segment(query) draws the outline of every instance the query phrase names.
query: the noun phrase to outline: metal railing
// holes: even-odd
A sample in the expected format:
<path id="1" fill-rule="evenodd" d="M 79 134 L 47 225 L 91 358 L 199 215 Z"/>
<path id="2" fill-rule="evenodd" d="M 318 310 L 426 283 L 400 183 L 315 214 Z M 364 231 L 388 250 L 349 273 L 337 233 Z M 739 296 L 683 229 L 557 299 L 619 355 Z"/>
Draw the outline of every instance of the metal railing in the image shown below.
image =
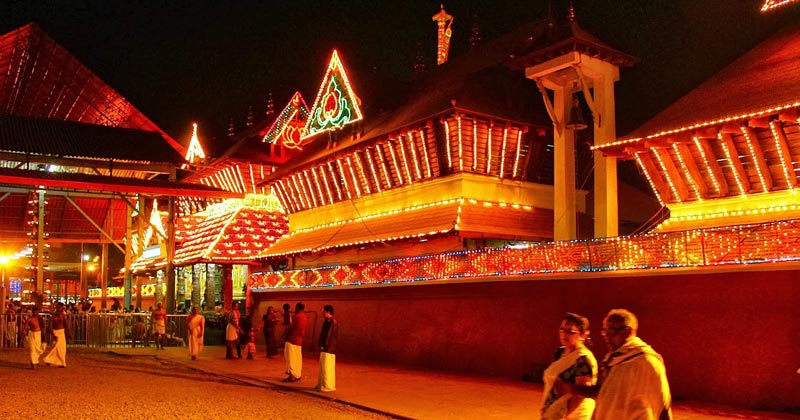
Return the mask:
<path id="1" fill-rule="evenodd" d="M 127 347 L 148 346 L 155 344 L 149 313 L 101 313 L 97 314 L 66 314 L 70 337 L 67 342 L 68 346 L 98 348 Z M 26 347 L 27 344 L 23 326 L 31 315 L 30 313 L 8 315 L 4 313 L 0 321 L 0 349 Z M 185 346 L 189 338 L 186 326 L 187 315 L 168 315 L 166 325 L 166 337 L 162 339 L 165 346 Z M 40 316 L 42 332 L 42 341 L 50 345 L 52 340 L 50 314 L 43 312 Z"/>

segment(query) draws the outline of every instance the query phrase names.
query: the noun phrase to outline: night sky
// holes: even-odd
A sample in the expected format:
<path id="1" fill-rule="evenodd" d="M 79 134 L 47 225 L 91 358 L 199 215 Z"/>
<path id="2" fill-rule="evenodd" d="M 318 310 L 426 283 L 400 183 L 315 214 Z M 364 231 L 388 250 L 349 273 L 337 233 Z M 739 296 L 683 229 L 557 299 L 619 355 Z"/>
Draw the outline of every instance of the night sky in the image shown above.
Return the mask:
<path id="1" fill-rule="evenodd" d="M 301 91 L 310 106 L 333 48 L 339 49 L 357 93 L 363 80 L 378 80 L 386 84 L 407 82 L 420 45 L 430 67 L 435 64 L 436 28 L 430 17 L 438 11 L 440 1 L 409 0 L 380 2 L 359 0 L 345 1 L 158 1 L 138 2 L 69 0 L 65 1 L 5 0 L 0 7 L 0 32 L 4 33 L 33 21 L 164 130 L 186 144 L 192 120 L 200 124 L 201 138 L 224 138 L 229 116 L 242 126 L 249 105 L 258 119 L 264 115 L 268 93 L 272 92 L 278 112 L 296 89 Z M 791 6 L 765 14 L 758 12 L 763 0 L 576 0 L 578 24 L 613 46 L 642 60 L 637 66 L 622 71 L 617 87 L 618 135 L 624 135 L 781 27 L 800 18 L 800 6 Z M 493 39 L 525 23 L 547 16 L 549 7 L 557 17 L 565 15 L 567 0 L 473 1 L 443 2 L 448 13 L 455 16 L 451 58 L 466 49 L 472 15 L 476 15 L 483 40 Z"/>

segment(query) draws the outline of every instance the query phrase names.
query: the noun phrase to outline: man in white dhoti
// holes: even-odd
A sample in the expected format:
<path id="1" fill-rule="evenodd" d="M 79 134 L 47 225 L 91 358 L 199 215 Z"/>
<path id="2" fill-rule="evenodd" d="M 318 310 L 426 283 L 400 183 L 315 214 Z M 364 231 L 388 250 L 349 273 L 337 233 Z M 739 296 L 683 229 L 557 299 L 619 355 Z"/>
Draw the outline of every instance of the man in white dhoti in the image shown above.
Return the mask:
<path id="1" fill-rule="evenodd" d="M 335 353 L 338 333 L 338 322 L 334 316 L 334 309 L 332 305 L 324 305 L 323 312 L 324 321 L 322 325 L 318 343 L 320 350 L 320 363 L 318 381 L 315 389 L 319 391 L 327 392 L 336 390 L 335 365 L 336 357 Z"/>
<path id="2" fill-rule="evenodd" d="M 205 324 L 205 319 L 203 315 L 199 314 L 199 310 L 196 306 L 192 308 L 191 314 L 187 319 L 188 336 L 191 359 L 196 361 L 196 358 L 203 346 L 203 340 Z"/>
<path id="3" fill-rule="evenodd" d="M 46 345 L 43 345 L 41 337 L 41 325 L 39 316 L 40 312 L 38 307 L 33 307 L 31 316 L 27 321 L 25 325 L 27 332 L 27 338 L 31 361 L 30 364 L 32 369 L 39 365 L 39 360 L 42 354 L 44 353 Z"/>
<path id="4" fill-rule="evenodd" d="M 296 304 L 294 315 L 292 318 L 292 322 L 286 333 L 286 340 L 284 352 L 286 363 L 286 369 L 287 377 L 281 381 L 285 382 L 294 382 L 300 380 L 302 373 L 302 347 L 307 321 L 307 317 L 304 311 L 304 305 L 301 301 Z"/>
<path id="5" fill-rule="evenodd" d="M 63 303 L 58 303 L 57 305 L 56 312 L 51 319 L 51 328 L 55 343 L 53 348 L 44 359 L 44 362 L 48 365 L 55 365 L 61 368 L 66 368 L 66 355 L 67 349 L 66 344 L 67 340 L 70 336 Z"/>
<path id="6" fill-rule="evenodd" d="M 611 351 L 602 361 L 600 376 L 601 385 L 596 399 L 596 405 L 593 420 L 655 419 L 659 420 L 672 419 L 671 408 L 671 396 L 662 357 L 637 336 L 638 321 L 635 315 L 625 309 L 614 309 L 609 312 L 604 321 L 602 333 Z"/>
<path id="7" fill-rule="evenodd" d="M 161 302 L 158 302 L 156 308 L 151 313 L 151 319 L 152 331 L 157 349 L 164 350 L 164 346 L 166 339 L 166 327 L 167 313 L 163 308 Z"/>

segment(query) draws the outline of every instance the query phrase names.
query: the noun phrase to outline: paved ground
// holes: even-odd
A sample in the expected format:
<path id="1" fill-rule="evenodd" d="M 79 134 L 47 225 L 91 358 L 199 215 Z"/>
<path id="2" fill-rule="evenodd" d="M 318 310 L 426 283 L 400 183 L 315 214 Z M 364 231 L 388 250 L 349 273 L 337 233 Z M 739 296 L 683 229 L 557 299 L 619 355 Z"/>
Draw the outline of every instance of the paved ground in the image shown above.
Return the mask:
<path id="1" fill-rule="evenodd" d="M 502 419 L 537 419 L 542 399 L 541 385 L 519 381 L 454 375 L 402 368 L 396 366 L 347 362 L 340 359 L 337 363 L 337 392 L 320 393 L 313 390 L 318 372 L 318 355 L 309 355 L 304 360 L 302 381 L 289 384 L 279 382 L 285 377 L 283 356 L 268 360 L 262 353 L 253 360 L 224 360 L 224 347 L 208 346 L 196 362 L 189 359 L 187 348 L 169 348 L 164 351 L 157 351 L 151 348 L 120 349 L 113 352 L 133 356 L 155 356 L 193 369 L 255 384 L 267 384 L 302 393 L 349 404 L 399 418 L 443 420 Z M 674 420 L 706 420 L 737 419 L 763 420 L 772 419 L 800 419 L 800 414 L 791 414 L 734 410 L 729 407 L 689 402 L 678 402 L 674 408 Z"/>
<path id="2" fill-rule="evenodd" d="M 0 350 L 0 386 L 2 398 L 0 405 L 0 419 L 10 420 L 38 418 L 59 419 L 147 420 L 152 419 L 237 419 L 280 420 L 287 419 L 386 420 L 391 418 L 379 414 L 329 400 L 316 398 L 268 385 L 255 386 L 215 374 L 208 374 L 165 359 L 148 356 L 130 357 L 104 353 L 70 350 L 67 357 L 68 368 L 42 367 L 32 370 L 25 350 Z"/>
<path id="3" fill-rule="evenodd" d="M 208 346 L 197 361 L 190 360 L 187 348 L 169 348 L 162 352 L 152 348 L 116 349 L 102 353 L 72 352 L 68 357 L 69 369 L 40 369 L 33 372 L 25 369 L 25 351 L 0 351 L 0 377 L 6 378 L 6 373 L 13 372 L 12 383 L 23 383 L 29 378 L 51 378 L 58 382 L 77 380 L 72 372 L 85 370 L 95 377 L 81 380 L 88 384 L 100 383 L 106 386 L 99 394 L 90 391 L 68 396 L 64 399 L 70 408 L 82 404 L 109 412 L 116 407 L 129 414 L 135 407 L 122 404 L 116 396 L 123 389 L 135 389 L 142 400 L 150 400 L 147 396 L 153 386 L 165 390 L 152 403 L 164 408 L 163 413 L 173 412 L 169 407 L 183 407 L 201 404 L 201 408 L 171 418 L 204 418 L 199 413 L 217 412 L 231 418 L 254 418 L 246 406 L 258 409 L 258 419 L 282 419 L 301 418 L 338 419 L 385 418 L 446 420 L 475 419 L 537 419 L 541 398 L 541 385 L 517 381 L 470 377 L 399 368 L 395 366 L 346 362 L 340 360 L 337 364 L 337 391 L 326 393 L 315 392 L 318 363 L 314 354 L 304 360 L 303 380 L 290 384 L 282 383 L 284 368 L 282 356 L 271 360 L 259 355 L 254 359 L 224 360 L 224 347 Z M 800 415 L 736 410 L 726 407 L 697 403 L 680 402 L 675 404 L 675 420 L 759 419 L 800 419 Z M 291 413 L 278 411 L 273 408 L 298 405 L 309 408 L 298 418 Z M 185 390 L 197 389 L 202 398 L 190 404 L 194 398 Z M 136 418 L 163 418 L 152 411 Z M 14 418 L 5 416 L 6 404 L 0 406 L 0 418 Z M 202 389 L 199 384 L 210 384 Z M 205 418 L 220 418 L 216 415 Z"/>

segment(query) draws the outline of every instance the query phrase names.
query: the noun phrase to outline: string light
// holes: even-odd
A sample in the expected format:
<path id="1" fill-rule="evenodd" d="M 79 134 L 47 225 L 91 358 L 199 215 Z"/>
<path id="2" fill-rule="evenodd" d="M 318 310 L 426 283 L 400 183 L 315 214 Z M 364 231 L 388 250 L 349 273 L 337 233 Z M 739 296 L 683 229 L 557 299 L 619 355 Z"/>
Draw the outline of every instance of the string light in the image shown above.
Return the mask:
<path id="1" fill-rule="evenodd" d="M 707 170 L 717 195 L 722 195 L 722 191 L 718 180 L 715 174 L 714 170 L 712 170 L 711 165 L 705 152 L 705 149 L 701 143 L 701 140 L 697 137 L 693 135 L 693 141 L 696 147 L 697 148 Z"/>
<path id="2" fill-rule="evenodd" d="M 653 150 L 653 153 L 660 166 L 669 186 L 674 198 L 678 203 L 682 202 L 681 197 L 674 182 L 673 181 L 669 171 L 661 155 L 661 149 Z"/>
<path id="3" fill-rule="evenodd" d="M 796 184 L 796 177 L 794 173 L 793 163 L 791 157 L 790 151 L 788 150 L 786 137 L 782 128 L 777 121 L 774 120 L 770 122 L 770 127 L 781 164 L 782 172 L 787 183 L 787 187 L 794 192 L 794 187 Z"/>
<path id="4" fill-rule="evenodd" d="M 387 141 L 384 145 L 388 148 L 392 161 L 393 173 L 396 173 L 398 181 L 399 181 L 399 185 L 403 185 L 404 181 L 402 171 L 398 163 L 396 154 L 393 146 L 392 145 L 391 141 Z"/>
<path id="5" fill-rule="evenodd" d="M 388 171 L 386 162 L 385 153 L 383 149 L 382 144 L 376 144 L 376 151 L 380 161 L 382 171 L 387 184 L 387 188 L 391 188 L 393 183 Z"/>
<path id="6" fill-rule="evenodd" d="M 478 147 L 477 124 L 477 118 L 472 118 L 472 126 L 473 148 L 473 159 L 472 170 L 475 171 L 477 170 L 477 163 Z"/>
<path id="7" fill-rule="evenodd" d="M 344 187 L 344 190 L 347 196 L 347 199 L 352 199 L 352 195 L 346 178 L 346 174 L 343 168 L 342 162 L 341 158 L 336 160 L 336 165 L 338 169 L 338 174 L 340 175 L 340 179 Z"/>
<path id="8" fill-rule="evenodd" d="M 705 127 L 718 125 L 735 121 L 756 118 L 765 115 L 773 114 L 786 109 L 800 107 L 800 101 L 796 101 L 790 103 L 757 111 L 729 116 L 690 125 L 674 129 L 661 131 L 661 132 L 643 137 L 619 140 L 601 145 L 592 146 L 590 150 L 599 150 L 631 144 L 654 138 L 683 132 Z"/>
<path id="9" fill-rule="evenodd" d="M 330 183 L 327 176 L 327 171 L 325 170 L 323 165 L 318 166 L 318 170 L 322 176 L 326 192 L 327 192 L 329 203 L 333 203 L 334 201 L 331 189 L 330 188 Z"/>
<path id="10" fill-rule="evenodd" d="M 491 171 L 492 153 L 492 133 L 494 126 L 494 122 L 490 121 L 488 128 L 487 141 L 487 155 L 486 172 L 487 174 Z"/>
<path id="11" fill-rule="evenodd" d="M 690 181 L 689 184 L 698 200 L 702 201 L 703 199 L 698 186 L 694 178 L 690 172 L 686 163 L 683 157 L 680 149 L 678 143 L 672 145 L 675 154 L 687 179 Z"/>
<path id="12" fill-rule="evenodd" d="M 318 204 L 315 192 L 309 177 L 307 169 L 301 172 L 301 181 L 306 181 L 303 183 L 303 187 L 311 198 L 311 202 L 313 203 L 313 207 L 318 207 Z"/>
<path id="13" fill-rule="evenodd" d="M 413 137 L 413 133 L 410 129 L 407 134 L 408 145 L 411 152 L 412 157 L 414 164 L 417 181 L 418 180 L 422 179 L 422 173 L 420 168 L 419 161 L 417 154 L 416 148 Z"/>
<path id="14" fill-rule="evenodd" d="M 426 139 L 424 129 L 419 130 L 420 137 L 422 141 L 422 147 L 424 159 L 426 164 L 427 175 L 428 179 L 433 177 L 431 165 L 430 160 L 428 156 L 428 148 Z"/>
<path id="15" fill-rule="evenodd" d="M 753 160 L 756 171 L 762 186 L 763 191 L 768 192 L 770 189 L 771 182 L 765 178 L 764 170 L 768 171 L 768 168 L 762 169 L 764 162 L 760 157 L 763 156 L 760 147 L 754 140 L 751 135 L 752 129 L 742 125 L 741 130 L 746 140 L 746 143 L 750 152 L 751 159 Z"/>
<path id="16" fill-rule="evenodd" d="M 644 164 L 639 154 L 640 153 L 634 153 L 634 157 L 645 176 L 647 180 L 651 187 L 651 189 L 654 193 L 658 201 L 662 207 L 666 206 L 647 168 Z"/>
<path id="17" fill-rule="evenodd" d="M 314 179 L 314 186 L 315 184 L 317 190 L 320 197 L 320 202 L 323 206 L 324 205 L 326 204 L 325 200 L 325 196 L 323 193 L 320 181 L 317 173 L 314 167 L 309 168 L 309 169 Z M 328 204 L 332 204 L 332 201 L 328 203 Z"/>
<path id="18" fill-rule="evenodd" d="M 328 67 L 312 107 L 305 129 L 308 138 L 320 132 L 343 127 L 348 124 L 359 121 L 363 118 L 356 96 L 349 81 L 337 51 L 334 49 Z"/>
<path id="19" fill-rule="evenodd" d="M 447 149 L 447 153 L 446 155 L 448 168 L 452 168 L 452 148 L 450 142 L 450 133 L 449 124 L 447 120 L 445 118 L 444 122 L 445 132 L 445 141 Z"/>
<path id="20" fill-rule="evenodd" d="M 522 247 L 488 248 L 476 250 L 459 251 L 363 263 L 345 264 L 303 269 L 254 273 L 248 280 L 249 289 L 257 292 L 277 288 L 293 288 L 370 285 L 469 278 L 505 278 L 543 273 L 608 272 L 638 270 L 671 270 L 689 267 L 711 267 L 727 265 L 765 264 L 800 261 L 800 250 L 791 238 L 800 236 L 800 219 L 758 224 L 750 224 L 665 233 L 653 233 L 636 236 L 538 243 L 529 243 Z M 459 199 L 459 205 L 469 204 Z"/>
<path id="21" fill-rule="evenodd" d="M 370 168 L 370 171 L 378 193 L 382 192 L 381 184 L 377 172 L 375 168 L 374 161 L 372 156 L 371 149 L 367 148 L 364 151 L 366 157 Z"/>
<path id="22" fill-rule="evenodd" d="M 334 186 L 337 193 L 337 197 L 339 201 L 343 199 L 343 197 L 338 180 L 339 178 L 331 161 L 327 161 L 327 165 L 330 173 L 332 177 L 332 182 Z"/>
<path id="23" fill-rule="evenodd" d="M 521 152 L 521 144 L 522 130 L 518 130 L 517 134 L 516 151 L 514 163 L 513 168 L 513 172 L 512 178 L 516 178 L 517 177 L 519 161 Z"/>
<path id="24" fill-rule="evenodd" d="M 721 146 L 726 157 L 731 166 L 732 171 L 741 196 L 743 197 L 747 195 L 747 191 L 746 191 L 740 176 L 733 159 L 733 154 L 729 147 L 727 140 L 722 132 L 718 132 L 718 138 L 720 141 Z M 738 161 L 738 155 L 737 158 Z"/>
<path id="25" fill-rule="evenodd" d="M 402 141 L 402 138 L 398 137 L 396 140 L 400 150 L 400 155 L 408 182 L 408 184 L 412 184 L 413 180 L 409 165 L 408 164 L 407 153 L 406 155 L 405 147 Z"/>
<path id="26" fill-rule="evenodd" d="M 363 179 L 364 183 L 364 188 L 367 194 L 371 194 L 370 184 L 369 179 L 366 175 L 362 162 L 358 153 L 356 151 L 353 155 L 357 166 L 360 177 L 359 179 Z"/>
<path id="27" fill-rule="evenodd" d="M 501 157 L 500 170 L 499 177 L 502 178 L 504 177 L 505 161 L 508 132 L 508 128 L 506 126 L 503 130 L 503 135 L 501 151 Z"/>
<path id="28" fill-rule="evenodd" d="M 356 176 L 350 156 L 348 155 L 346 158 L 347 167 L 351 177 L 354 189 L 355 189 L 356 197 L 361 197 L 361 191 L 359 185 L 360 183 L 358 177 Z"/>
<path id="29" fill-rule="evenodd" d="M 457 117 L 457 131 L 458 151 L 459 167 L 459 171 L 463 171 L 463 156 L 462 133 L 462 118 L 459 114 Z"/>

